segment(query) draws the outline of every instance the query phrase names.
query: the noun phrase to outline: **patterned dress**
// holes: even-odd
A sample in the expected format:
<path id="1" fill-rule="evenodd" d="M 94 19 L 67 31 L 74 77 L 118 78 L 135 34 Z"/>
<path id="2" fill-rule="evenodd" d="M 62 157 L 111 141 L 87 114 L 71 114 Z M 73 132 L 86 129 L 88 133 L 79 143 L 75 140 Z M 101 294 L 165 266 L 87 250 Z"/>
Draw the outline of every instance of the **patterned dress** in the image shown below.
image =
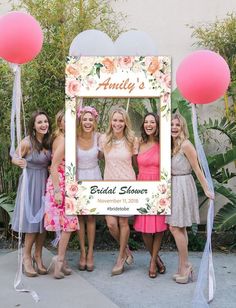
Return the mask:
<path id="1" fill-rule="evenodd" d="M 181 148 L 178 153 L 172 157 L 172 166 L 171 170 L 172 174 L 172 202 L 171 215 L 166 217 L 166 222 L 172 226 L 183 227 L 191 226 L 194 223 L 200 223 L 199 215 L 199 211 L 198 196 L 196 187 L 195 182 L 191 174 L 192 170 L 191 166 L 187 158 L 184 154 Z"/>
<path id="2" fill-rule="evenodd" d="M 139 172 L 137 180 L 144 181 L 158 181 L 160 178 L 159 162 L 160 160 L 160 149 L 159 144 L 156 143 L 148 150 L 140 154 L 138 154 L 137 159 Z M 168 228 L 165 222 L 165 216 L 161 215 L 140 215 L 135 217 L 134 226 L 134 230 L 144 233 L 155 233 L 164 231 Z"/>
<path id="3" fill-rule="evenodd" d="M 62 197 L 62 204 L 57 204 L 54 197 L 54 189 L 51 174 L 48 179 L 46 188 L 45 205 L 45 209 L 44 226 L 47 231 L 64 231 L 68 232 L 75 231 L 79 229 L 78 220 L 77 216 L 67 216 L 65 213 L 65 161 L 64 159 L 58 167 L 59 179 L 59 186 L 61 191 Z"/>

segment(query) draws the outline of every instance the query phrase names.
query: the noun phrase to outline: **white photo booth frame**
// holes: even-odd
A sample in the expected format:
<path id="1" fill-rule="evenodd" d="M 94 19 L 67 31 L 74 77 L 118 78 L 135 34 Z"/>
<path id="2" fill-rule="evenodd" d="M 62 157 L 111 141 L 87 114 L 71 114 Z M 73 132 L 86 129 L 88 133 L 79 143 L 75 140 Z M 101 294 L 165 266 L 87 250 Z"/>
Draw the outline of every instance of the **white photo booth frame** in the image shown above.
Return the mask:
<path id="1" fill-rule="evenodd" d="M 171 62 L 170 57 L 162 56 L 124 56 L 90 57 L 83 56 L 79 57 L 68 57 L 66 63 L 65 116 L 66 120 L 65 145 L 65 170 L 66 182 L 65 195 L 66 215 L 102 215 L 169 215 L 171 212 L 171 132 L 170 128 L 171 118 L 171 104 L 170 100 L 171 88 L 170 84 L 171 78 Z M 160 181 L 77 181 L 76 176 L 76 116 L 77 100 L 80 98 L 95 98 L 120 97 L 135 98 L 160 97 Z M 97 189 L 92 189 L 95 185 Z"/>

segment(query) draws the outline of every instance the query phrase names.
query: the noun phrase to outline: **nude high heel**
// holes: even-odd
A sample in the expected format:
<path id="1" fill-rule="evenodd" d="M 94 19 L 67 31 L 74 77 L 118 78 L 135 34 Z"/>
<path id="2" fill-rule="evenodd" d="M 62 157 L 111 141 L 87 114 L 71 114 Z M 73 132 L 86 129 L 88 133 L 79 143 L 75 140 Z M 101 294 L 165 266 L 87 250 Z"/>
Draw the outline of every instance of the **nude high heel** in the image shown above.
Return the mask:
<path id="1" fill-rule="evenodd" d="M 55 279 L 60 279 L 64 278 L 64 273 L 62 271 L 63 264 L 64 260 L 60 260 L 59 261 L 58 256 L 54 256 L 52 259 L 51 263 L 48 268 L 47 271 L 49 272 L 50 269 L 53 265 L 54 267 L 54 273 L 53 275 Z"/>
<path id="2" fill-rule="evenodd" d="M 179 278 L 180 274 L 178 273 L 176 273 L 172 275 L 172 279 L 175 281 L 178 276 Z"/>
<path id="3" fill-rule="evenodd" d="M 64 259 L 63 265 L 61 269 L 62 273 L 67 276 L 72 274 L 72 270 L 68 265 L 66 261 Z"/>
<path id="4" fill-rule="evenodd" d="M 121 261 L 121 264 L 120 265 L 116 264 L 115 265 L 112 270 L 111 276 L 118 275 L 122 274 L 124 270 L 124 264 L 126 259 L 124 257 Z"/>
<path id="5" fill-rule="evenodd" d="M 33 260 L 33 265 L 37 273 L 41 275 L 44 275 L 48 273 L 46 268 L 45 268 L 43 264 L 42 263 L 42 267 L 39 266 L 39 262 L 37 262 L 35 256 L 33 256 L 32 262 Z"/>
<path id="6" fill-rule="evenodd" d="M 193 282 L 193 268 L 191 267 L 189 267 L 186 273 L 186 275 L 181 276 L 180 274 L 178 277 L 177 276 L 175 280 L 177 283 L 184 284 L 191 282 L 189 281 Z"/>
<path id="7" fill-rule="evenodd" d="M 178 276 L 180 276 L 180 274 L 181 273 L 177 272 L 176 273 L 172 275 L 172 279 L 175 281 Z M 193 267 L 191 263 L 188 263 L 188 267 L 192 269 L 193 272 Z"/>
<path id="8" fill-rule="evenodd" d="M 134 263 L 134 258 L 129 248 L 129 246 L 126 247 L 126 252 L 127 256 L 125 261 L 127 265 L 130 265 Z"/>
<path id="9" fill-rule="evenodd" d="M 38 276 L 36 271 L 34 269 L 32 265 L 32 261 L 31 258 L 24 258 L 22 266 L 23 266 L 23 273 L 28 277 L 34 277 Z"/>

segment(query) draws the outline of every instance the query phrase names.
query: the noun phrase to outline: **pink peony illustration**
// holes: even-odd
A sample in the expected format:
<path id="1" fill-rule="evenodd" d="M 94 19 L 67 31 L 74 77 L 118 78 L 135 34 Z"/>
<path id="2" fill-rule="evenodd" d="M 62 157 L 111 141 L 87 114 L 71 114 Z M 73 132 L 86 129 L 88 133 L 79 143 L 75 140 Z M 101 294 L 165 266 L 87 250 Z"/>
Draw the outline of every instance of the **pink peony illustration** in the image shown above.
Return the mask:
<path id="1" fill-rule="evenodd" d="M 74 198 L 78 191 L 78 186 L 77 182 L 73 182 L 75 183 L 71 183 L 67 185 L 67 192 L 68 196 Z"/>
<path id="2" fill-rule="evenodd" d="M 66 94 L 71 97 L 78 96 L 80 88 L 80 82 L 77 80 L 73 80 L 67 79 L 66 86 Z"/>
<path id="3" fill-rule="evenodd" d="M 73 64 L 68 64 L 66 67 L 66 74 L 69 76 L 78 77 L 79 75 L 79 67 L 77 65 Z"/>
<path id="4" fill-rule="evenodd" d="M 105 70 L 105 71 L 112 74 L 113 73 L 116 71 L 116 66 L 114 60 L 112 60 L 109 58 L 105 58 L 102 62 L 103 66 L 104 64 Z"/>
<path id="5" fill-rule="evenodd" d="M 119 64 L 122 69 L 127 69 L 131 68 L 134 62 L 134 57 L 128 56 L 124 57 L 119 58 Z"/>

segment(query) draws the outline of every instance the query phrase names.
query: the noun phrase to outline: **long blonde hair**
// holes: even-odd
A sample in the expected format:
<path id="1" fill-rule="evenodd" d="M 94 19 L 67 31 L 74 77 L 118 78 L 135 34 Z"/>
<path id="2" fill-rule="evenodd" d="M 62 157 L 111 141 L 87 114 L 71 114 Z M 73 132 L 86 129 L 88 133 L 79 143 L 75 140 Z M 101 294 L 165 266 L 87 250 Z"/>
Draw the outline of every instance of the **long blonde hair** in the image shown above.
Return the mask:
<path id="1" fill-rule="evenodd" d="M 180 133 L 178 137 L 177 137 L 175 141 L 174 142 L 172 138 L 172 155 L 174 155 L 178 153 L 184 140 L 188 139 L 189 138 L 189 134 L 186 121 L 179 113 L 175 113 L 172 117 L 172 120 L 176 119 L 179 121 L 180 125 Z"/>
<path id="2" fill-rule="evenodd" d="M 61 127 L 61 123 L 64 116 L 65 116 L 65 112 L 63 108 L 62 110 L 61 110 L 56 114 L 55 121 L 55 129 L 53 133 L 53 140 L 54 142 L 55 138 L 61 134 L 64 134 L 64 132 Z"/>
<path id="3" fill-rule="evenodd" d="M 106 132 L 106 137 L 105 146 L 104 144 L 105 149 L 109 151 L 111 149 L 113 140 L 114 138 L 112 126 L 112 120 L 115 113 L 117 113 L 121 114 L 123 118 L 125 123 L 124 134 L 125 140 L 128 147 L 130 151 L 132 151 L 135 135 L 132 129 L 132 127 L 130 119 L 128 114 L 123 108 L 119 107 L 112 110 L 109 116 L 109 121 L 108 128 Z"/>

